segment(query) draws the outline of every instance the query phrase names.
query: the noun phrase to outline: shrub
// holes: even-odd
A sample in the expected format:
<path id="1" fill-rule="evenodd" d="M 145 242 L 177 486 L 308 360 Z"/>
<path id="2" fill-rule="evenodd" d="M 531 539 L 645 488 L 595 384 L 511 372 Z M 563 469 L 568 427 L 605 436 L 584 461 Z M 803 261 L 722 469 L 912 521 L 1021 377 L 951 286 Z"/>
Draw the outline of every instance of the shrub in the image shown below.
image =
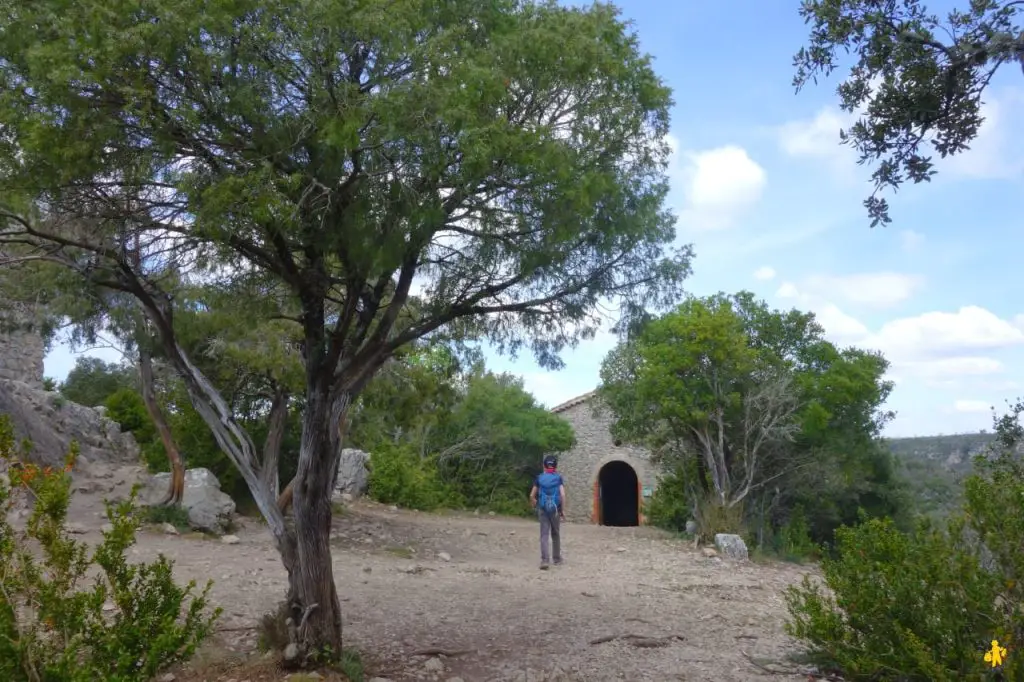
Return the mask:
<path id="1" fill-rule="evenodd" d="M 840 672 L 845 679 L 952 680 L 998 679 L 1024 681 L 1024 467 L 1020 446 L 1024 436 L 1019 420 L 1024 404 L 1016 404 L 1010 414 L 996 420 L 997 450 L 975 458 L 975 473 L 966 481 L 963 513 L 953 517 L 943 530 L 923 520 L 912 532 L 902 533 L 891 520 L 870 520 L 857 527 L 837 530 L 834 555 L 822 562 L 826 591 L 808 581 L 786 593 L 791 619 L 786 629 L 809 646 L 809 657 Z M 983 657 L 994 639 L 1010 653 L 995 673 Z"/>
<path id="2" fill-rule="evenodd" d="M 411 509 L 434 510 L 449 502 L 449 492 L 440 480 L 434 460 L 430 458 L 421 458 L 411 447 L 384 442 L 380 444 L 370 456 L 369 495 L 381 503 L 395 504 Z"/>
<path id="3" fill-rule="evenodd" d="M 140 518 L 146 523 L 157 524 L 162 524 L 167 523 L 173 526 L 180 531 L 188 530 L 191 528 L 187 510 L 180 506 L 174 505 L 165 505 L 163 506 L 143 506 L 138 510 Z"/>
<path id="4" fill-rule="evenodd" d="M 697 534 L 704 541 L 712 541 L 716 534 L 722 533 L 744 535 L 744 512 L 742 503 L 729 506 L 721 503 L 717 497 L 712 495 L 699 502 L 696 509 L 695 521 L 697 526 Z"/>
<path id="5" fill-rule="evenodd" d="M 922 523 L 910 534 L 901 533 L 889 519 L 871 519 L 855 527 L 841 527 L 836 534 L 836 557 L 822 560 L 822 570 L 830 595 L 806 576 L 802 586 L 787 589 L 786 600 L 792 618 L 786 632 L 810 645 L 809 657 L 822 666 L 840 671 L 845 679 L 877 679 L 934 681 L 980 679 L 985 669 L 982 651 L 993 637 L 1005 643 L 1005 633 L 992 628 L 997 619 L 996 599 L 1002 586 L 997 575 L 981 570 L 976 553 L 955 535 Z"/>
<path id="6" fill-rule="evenodd" d="M 812 539 L 810 528 L 806 515 L 802 506 L 796 505 L 790 515 L 789 519 L 781 526 L 772 538 L 772 548 L 773 552 L 784 559 L 791 561 L 801 561 L 818 555 L 819 549 Z"/>
<path id="7" fill-rule="evenodd" d="M 0 679 L 12 682 L 83 682 L 100 679 L 110 682 L 143 682 L 171 665 L 188 659 L 209 634 L 220 610 L 206 614 L 208 586 L 197 595 L 192 581 L 182 589 L 173 580 L 171 562 L 161 555 L 154 563 L 129 564 L 124 556 L 133 543 L 140 521 L 134 512 L 135 490 L 127 501 L 106 508 L 113 529 L 104 532 L 102 541 L 91 554 L 88 545 L 73 540 L 65 527 L 71 488 L 70 472 L 77 449 L 74 444 L 63 469 L 41 469 L 27 462 L 10 469 L 10 482 L 0 482 Z M 33 501 L 25 534 L 16 533 L 7 519 L 14 504 L 14 488 L 25 488 Z M 10 420 L 0 415 L 0 458 L 13 462 L 22 458 L 26 450 L 16 449 Z M 98 576 L 86 587 L 86 575 L 98 568 Z"/>
<path id="8" fill-rule="evenodd" d="M 687 479 L 681 471 L 676 470 L 661 477 L 656 488 L 647 505 L 645 516 L 652 525 L 671 531 L 683 531 L 686 526 L 686 522 L 692 518 L 692 502 L 687 486 Z"/>

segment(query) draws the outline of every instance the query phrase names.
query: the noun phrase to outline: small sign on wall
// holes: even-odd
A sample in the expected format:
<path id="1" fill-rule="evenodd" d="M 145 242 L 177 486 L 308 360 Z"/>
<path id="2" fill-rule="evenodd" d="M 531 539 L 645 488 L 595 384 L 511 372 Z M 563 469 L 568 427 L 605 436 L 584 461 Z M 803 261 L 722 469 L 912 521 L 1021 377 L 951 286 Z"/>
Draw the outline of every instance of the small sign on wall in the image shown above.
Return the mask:
<path id="1" fill-rule="evenodd" d="M 644 498 L 648 498 L 652 496 L 653 492 L 652 487 L 648 486 L 644 486 L 642 489 L 642 495 Z"/>

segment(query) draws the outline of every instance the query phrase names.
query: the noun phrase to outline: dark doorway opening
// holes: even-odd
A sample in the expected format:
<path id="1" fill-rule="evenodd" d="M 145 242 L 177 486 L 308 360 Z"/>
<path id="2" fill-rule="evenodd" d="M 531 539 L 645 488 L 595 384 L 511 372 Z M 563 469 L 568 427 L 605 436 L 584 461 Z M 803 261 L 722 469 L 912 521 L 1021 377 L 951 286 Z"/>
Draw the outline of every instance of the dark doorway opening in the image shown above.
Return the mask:
<path id="1" fill-rule="evenodd" d="M 639 481 L 636 473 L 630 465 L 622 461 L 612 461 L 601 468 L 598 477 L 600 500 L 600 521 L 603 526 L 639 526 Z"/>

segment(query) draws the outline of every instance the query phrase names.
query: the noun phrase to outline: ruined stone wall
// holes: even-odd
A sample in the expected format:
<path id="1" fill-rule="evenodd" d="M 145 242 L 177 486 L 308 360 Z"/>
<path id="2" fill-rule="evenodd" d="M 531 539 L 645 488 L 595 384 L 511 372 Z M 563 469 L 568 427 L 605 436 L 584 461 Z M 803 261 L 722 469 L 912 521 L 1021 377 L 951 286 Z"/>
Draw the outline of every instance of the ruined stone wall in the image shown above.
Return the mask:
<path id="1" fill-rule="evenodd" d="M 0 330 L 0 380 L 18 381 L 40 390 L 43 384 L 45 347 L 42 337 L 30 330 L 5 328 Z M 22 319 L 29 314 L 25 311 L 20 311 Z"/>
<path id="2" fill-rule="evenodd" d="M 577 522 L 594 522 L 594 488 L 600 469 L 609 462 L 619 460 L 627 463 L 634 469 L 642 486 L 654 491 L 660 471 L 650 460 L 650 454 L 642 448 L 629 445 L 616 445 L 610 432 L 611 416 L 607 409 L 594 414 L 597 398 L 592 394 L 586 394 L 555 407 L 551 410 L 571 423 L 576 434 L 576 446 L 559 456 L 559 469 L 566 481 L 566 494 L 569 500 L 567 518 Z"/>
<path id="3" fill-rule="evenodd" d="M 41 337 L 24 326 L 23 322 L 32 319 L 33 310 L 29 307 L 13 309 L 8 305 L 3 309 L 0 321 L 0 413 L 9 417 L 18 438 L 28 438 L 33 444 L 31 459 L 40 465 L 55 466 L 61 464 L 72 440 L 78 443 L 83 461 L 126 463 L 136 463 L 139 459 L 139 449 L 131 433 L 122 433 L 117 423 L 105 417 L 100 410 L 74 404 L 56 393 L 43 390 L 45 344 Z"/>

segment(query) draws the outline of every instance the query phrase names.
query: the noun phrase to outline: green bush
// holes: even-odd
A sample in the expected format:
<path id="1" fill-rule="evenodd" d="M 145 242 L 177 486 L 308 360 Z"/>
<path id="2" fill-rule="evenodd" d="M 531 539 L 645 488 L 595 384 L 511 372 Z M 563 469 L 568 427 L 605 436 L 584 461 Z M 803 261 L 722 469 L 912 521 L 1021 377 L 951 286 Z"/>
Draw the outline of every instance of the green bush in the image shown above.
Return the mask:
<path id="1" fill-rule="evenodd" d="M 948 681 L 986 678 L 983 651 L 993 637 L 1005 645 L 1007 633 L 999 627 L 997 600 L 1003 584 L 996 574 L 982 570 L 975 549 L 961 540 L 955 523 L 949 533 L 922 522 L 911 534 L 901 533 L 890 519 L 871 519 L 857 526 L 840 528 L 836 534 L 836 557 L 823 559 L 821 567 L 828 592 L 807 576 L 801 586 L 788 588 L 786 598 L 791 617 L 786 632 L 810 645 L 809 657 L 821 666 L 838 672 L 848 680 Z M 1016 666 L 1013 658 L 1003 671 Z"/>
<path id="2" fill-rule="evenodd" d="M 196 595 L 194 582 L 180 588 L 173 580 L 171 562 L 162 556 L 152 563 L 129 564 L 125 555 L 134 542 L 140 521 L 134 509 L 135 495 L 116 506 L 106 506 L 112 527 L 92 554 L 87 544 L 74 541 L 65 528 L 71 488 L 71 470 L 76 450 L 73 446 L 64 469 L 53 470 L 23 463 L 10 469 L 9 481 L 0 481 L 0 677 L 4 682 L 143 682 L 170 666 L 190 658 L 199 644 L 209 635 L 220 610 L 206 614 L 208 586 Z M 14 506 L 15 489 L 23 489 L 33 501 L 25 534 L 15 532 L 7 519 Z M 26 451 L 15 448 L 12 426 L 6 416 L 0 416 L 0 458 L 13 462 L 22 460 Z M 86 587 L 87 574 L 98 568 L 98 576 Z"/>
<path id="3" fill-rule="evenodd" d="M 433 510 L 443 506 L 459 506 L 439 478 L 433 458 L 421 458 L 411 447 L 382 442 L 370 456 L 369 495 L 381 503 L 393 504 L 412 509 Z"/>
<path id="4" fill-rule="evenodd" d="M 966 481 L 963 513 L 952 517 L 944 530 L 924 520 L 911 532 L 903 534 L 891 520 L 870 520 L 856 527 L 838 529 L 833 555 L 822 562 L 826 591 L 808 580 L 786 593 L 791 619 L 786 629 L 808 646 L 810 658 L 841 673 L 845 680 L 1000 680 L 1024 682 L 1024 468 L 1021 447 L 1024 431 L 1019 422 L 1024 406 L 1019 402 L 1010 413 L 996 420 L 997 448 L 975 459 L 975 473 Z M 1009 652 L 1001 668 L 994 672 L 984 657 L 993 640 Z"/>
<path id="5" fill-rule="evenodd" d="M 744 513 L 743 504 L 739 503 L 730 506 L 723 504 L 715 495 L 711 495 L 699 502 L 696 509 L 695 520 L 697 528 L 697 534 L 704 542 L 710 542 L 718 533 L 745 535 Z"/>
<path id="6" fill-rule="evenodd" d="M 790 515 L 789 519 L 779 527 L 778 531 L 773 536 L 771 546 L 773 552 L 784 559 L 791 561 L 801 561 L 816 557 L 819 552 L 818 546 L 813 542 L 807 516 L 802 506 L 796 505 Z"/>
<path id="7" fill-rule="evenodd" d="M 647 505 L 645 515 L 649 523 L 663 529 L 678 532 L 685 530 L 686 522 L 692 518 L 692 502 L 687 486 L 687 479 L 682 471 L 676 470 L 661 477 L 656 488 Z"/>

